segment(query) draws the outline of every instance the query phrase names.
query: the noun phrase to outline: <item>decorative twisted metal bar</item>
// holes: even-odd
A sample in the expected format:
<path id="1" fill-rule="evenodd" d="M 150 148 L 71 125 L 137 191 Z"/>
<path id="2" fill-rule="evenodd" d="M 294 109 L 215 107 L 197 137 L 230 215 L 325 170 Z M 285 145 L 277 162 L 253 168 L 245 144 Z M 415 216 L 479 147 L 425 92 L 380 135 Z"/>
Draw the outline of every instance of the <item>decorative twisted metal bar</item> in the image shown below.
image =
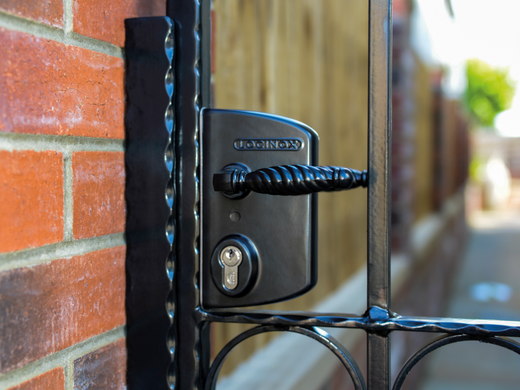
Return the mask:
<path id="1" fill-rule="evenodd" d="M 171 363 L 178 355 L 178 306 L 175 275 L 178 269 L 176 253 L 176 211 L 178 204 L 176 196 L 176 168 L 174 99 L 177 92 L 177 84 L 175 80 L 175 25 L 169 17 L 126 18 L 125 56 L 126 70 L 125 90 L 127 98 L 127 108 L 125 116 L 126 142 L 125 154 L 127 219 L 126 224 L 126 280 L 129 287 L 126 292 L 127 361 L 129 369 L 126 376 L 128 388 L 142 388 L 144 382 L 147 389 L 167 387 L 165 372 L 171 380 L 177 375 L 176 365 Z"/>
<path id="2" fill-rule="evenodd" d="M 237 164 L 233 164 L 216 173 L 213 178 L 214 191 L 220 191 L 229 196 L 240 194 L 244 195 L 250 191 L 266 194 L 287 196 L 304 195 L 318 192 L 344 190 L 353 189 L 359 187 L 367 187 L 368 181 L 368 175 L 366 170 L 361 172 L 353 169 L 340 167 L 330 166 L 285 165 L 259 169 L 253 172 L 249 172 Z"/>
<path id="3" fill-rule="evenodd" d="M 352 314 L 270 311 L 219 310 L 205 311 L 199 309 L 198 314 L 200 321 L 232 323 L 242 323 L 287 326 L 350 328 L 364 329 L 373 332 L 384 332 L 401 331 L 424 332 L 458 334 L 468 334 L 478 336 L 499 336 L 520 337 L 520 321 L 505 321 L 445 318 L 396 316 L 380 320 L 376 320 L 366 316 L 360 316 Z"/>
<path id="4" fill-rule="evenodd" d="M 200 226 L 200 159 L 200 108 L 211 106 L 210 97 L 210 16 L 211 0 L 167 0 L 167 15 L 175 21 L 177 36 L 177 53 L 181 52 L 176 61 L 176 83 L 177 97 L 175 106 L 176 124 L 175 150 L 176 154 L 176 191 L 175 195 L 176 211 L 176 262 L 175 276 L 176 292 L 183 298 L 177 299 L 176 314 L 176 325 L 177 329 L 174 361 L 168 373 L 168 384 L 170 389 L 200 390 L 209 364 L 209 324 L 197 322 L 191 314 L 200 304 L 199 282 Z"/>
<path id="5" fill-rule="evenodd" d="M 349 374 L 356 390 L 366 390 L 364 379 L 360 369 L 356 362 L 346 348 L 333 337 L 323 330 L 316 327 L 308 328 L 293 326 L 288 327 L 271 325 L 263 325 L 248 330 L 238 335 L 232 340 L 219 352 L 212 365 L 208 374 L 205 386 L 205 390 L 214 390 L 220 370 L 228 354 L 239 344 L 243 341 L 255 335 L 268 332 L 290 332 L 300 334 L 311 338 L 319 342 L 326 347 L 337 356 Z"/>
<path id="6" fill-rule="evenodd" d="M 166 300 L 166 309 L 171 321 L 171 325 L 166 338 L 168 349 L 171 355 L 171 362 L 167 371 L 167 379 L 168 383 L 175 383 L 175 378 L 177 374 L 176 356 L 177 336 L 177 326 L 176 311 L 177 305 L 176 282 L 174 278 L 176 262 L 176 245 L 175 241 L 176 235 L 176 220 L 175 216 L 176 212 L 175 196 L 176 188 L 175 178 L 176 174 L 176 166 L 174 145 L 175 139 L 175 109 L 174 111 L 175 98 L 174 79 L 175 47 L 174 43 L 175 39 L 173 22 L 169 19 L 170 25 L 170 30 L 165 40 L 165 53 L 168 58 L 170 65 L 165 76 L 165 89 L 170 99 L 170 103 L 166 109 L 165 114 L 165 122 L 168 133 L 168 145 L 165 151 L 165 161 L 169 176 L 169 180 L 166 186 L 165 195 L 170 214 L 166 226 L 166 236 L 170 245 L 170 251 L 166 260 L 166 269 L 171 288 Z"/>

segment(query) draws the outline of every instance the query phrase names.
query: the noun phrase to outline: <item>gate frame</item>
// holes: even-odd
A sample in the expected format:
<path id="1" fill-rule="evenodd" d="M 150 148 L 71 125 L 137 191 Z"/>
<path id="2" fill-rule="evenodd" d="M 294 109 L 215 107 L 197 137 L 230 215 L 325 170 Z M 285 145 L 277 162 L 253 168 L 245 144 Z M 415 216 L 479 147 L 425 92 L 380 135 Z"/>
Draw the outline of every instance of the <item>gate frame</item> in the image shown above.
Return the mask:
<path id="1" fill-rule="evenodd" d="M 520 321 L 473 320 L 401 316 L 390 310 L 390 205 L 391 189 L 390 166 L 392 46 L 392 0 L 369 0 L 369 77 L 368 100 L 368 170 L 370 177 L 368 189 L 368 255 L 367 311 L 362 316 L 303 312 L 247 310 L 233 309 L 205 310 L 201 308 L 199 241 L 201 225 L 199 211 L 201 188 L 200 171 L 200 109 L 210 106 L 210 78 L 211 0 L 167 0 L 167 15 L 174 21 L 169 36 L 175 35 L 174 56 L 174 91 L 170 97 L 175 110 L 166 113 L 166 121 L 173 120 L 174 125 L 164 149 L 172 180 L 166 191 L 166 198 L 171 200 L 169 211 L 163 217 L 168 220 L 166 232 L 171 252 L 165 260 L 171 287 L 166 304 L 171 324 L 166 342 L 172 358 L 168 371 L 168 384 L 171 389 L 213 389 L 223 360 L 233 347 L 254 334 L 272 331 L 296 332 L 309 336 L 327 346 L 347 367 L 357 389 L 390 390 L 390 332 L 395 331 L 429 332 L 446 334 L 427 345 L 410 358 L 401 370 L 393 387 L 399 390 L 412 367 L 428 353 L 442 346 L 461 341 L 476 340 L 501 346 L 520 354 L 520 344 L 501 336 L 520 337 Z M 348 351 L 320 328 L 357 328 L 367 331 L 367 388 L 363 382 L 363 378 Z M 255 324 L 259 326 L 241 334 L 224 347 L 211 367 L 209 356 L 209 326 L 211 322 Z M 167 36 L 150 36 L 150 39 L 167 39 Z"/>

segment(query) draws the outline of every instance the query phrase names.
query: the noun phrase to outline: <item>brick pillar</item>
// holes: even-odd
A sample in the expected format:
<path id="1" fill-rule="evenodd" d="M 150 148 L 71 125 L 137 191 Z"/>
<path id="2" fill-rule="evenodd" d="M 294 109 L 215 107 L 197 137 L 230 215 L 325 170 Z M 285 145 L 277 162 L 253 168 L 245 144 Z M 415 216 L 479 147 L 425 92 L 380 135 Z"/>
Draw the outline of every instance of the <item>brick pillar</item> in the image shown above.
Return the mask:
<path id="1" fill-rule="evenodd" d="M 124 82 L 124 19 L 139 16 L 165 15 L 165 2 L 161 0 L 50 0 L 38 2 L 23 0 L 0 0 L 0 182 L 2 197 L 0 204 L 0 374 L 0 389 L 126 389 L 125 294 L 125 167 L 124 162 L 125 140 L 124 119 L 125 105 Z"/>

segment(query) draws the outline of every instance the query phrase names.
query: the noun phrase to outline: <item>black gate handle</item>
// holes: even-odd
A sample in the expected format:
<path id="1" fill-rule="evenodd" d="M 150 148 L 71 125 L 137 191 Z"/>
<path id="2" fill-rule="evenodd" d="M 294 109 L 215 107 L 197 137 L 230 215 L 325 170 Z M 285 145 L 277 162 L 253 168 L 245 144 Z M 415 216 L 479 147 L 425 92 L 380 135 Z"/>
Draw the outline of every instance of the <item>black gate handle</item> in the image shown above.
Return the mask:
<path id="1" fill-rule="evenodd" d="M 245 165 L 236 163 L 227 166 L 213 175 L 213 186 L 215 191 L 220 191 L 227 197 L 236 199 L 244 197 L 251 191 L 264 194 L 288 196 L 309 194 L 318 192 L 354 189 L 360 186 L 366 188 L 368 183 L 368 175 L 366 170 L 360 171 L 348 168 L 331 166 L 285 165 L 264 168 L 251 172 Z"/>

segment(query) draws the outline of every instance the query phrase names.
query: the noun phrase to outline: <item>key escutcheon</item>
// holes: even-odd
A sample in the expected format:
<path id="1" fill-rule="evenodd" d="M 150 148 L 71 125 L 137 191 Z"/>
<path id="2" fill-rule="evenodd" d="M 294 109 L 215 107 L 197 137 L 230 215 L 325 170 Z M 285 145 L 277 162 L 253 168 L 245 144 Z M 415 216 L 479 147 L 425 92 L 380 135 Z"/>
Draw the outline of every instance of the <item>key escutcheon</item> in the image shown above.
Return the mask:
<path id="1" fill-rule="evenodd" d="M 253 289 L 257 280 L 259 264 L 259 255 L 256 247 L 251 240 L 242 235 L 230 235 L 223 238 L 216 246 L 211 257 L 211 278 L 215 287 L 226 296 L 235 298 L 243 296 Z"/>

